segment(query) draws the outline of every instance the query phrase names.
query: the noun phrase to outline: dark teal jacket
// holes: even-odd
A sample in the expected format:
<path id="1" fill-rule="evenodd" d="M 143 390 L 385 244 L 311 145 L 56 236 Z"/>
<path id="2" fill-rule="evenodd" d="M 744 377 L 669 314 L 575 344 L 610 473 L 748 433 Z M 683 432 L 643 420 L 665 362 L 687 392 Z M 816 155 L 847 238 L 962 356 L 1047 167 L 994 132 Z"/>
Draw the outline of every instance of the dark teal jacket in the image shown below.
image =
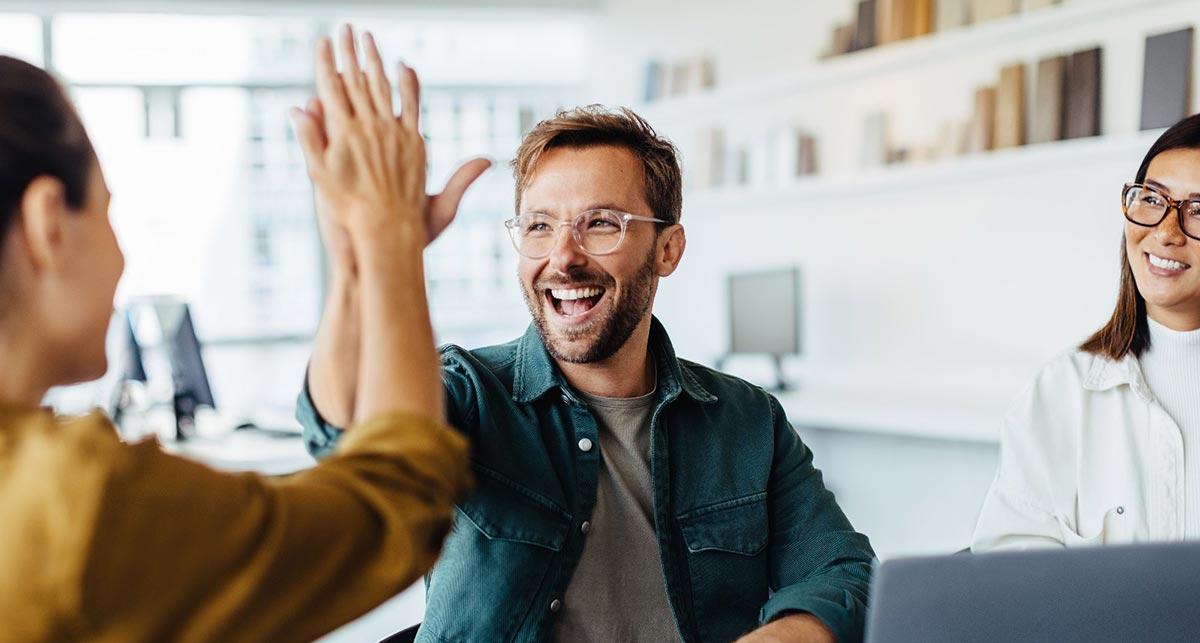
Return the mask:
<path id="1" fill-rule="evenodd" d="M 730 641 L 761 624 L 788 613 L 805 612 L 817 616 L 843 641 L 861 641 L 873 552 L 866 537 L 854 531 L 812 463 L 812 455 L 789 424 L 778 401 L 757 386 L 676 357 L 663 326 L 654 319 L 650 341 L 659 377 L 651 428 L 650 460 L 661 569 L 645 571 L 663 575 L 679 633 L 685 641 Z M 470 437 L 476 489 L 458 508 L 456 523 L 439 561 L 427 580 L 427 608 L 418 641 L 550 641 L 555 616 L 586 539 L 580 528 L 595 508 L 600 449 L 581 450 L 578 443 L 585 438 L 598 446 L 597 423 L 581 396 L 564 380 L 533 326 L 516 342 L 470 351 L 449 345 L 442 352 L 449 422 Z M 309 450 L 318 457 L 331 452 L 340 432 L 319 418 L 306 391 L 297 409 Z"/>

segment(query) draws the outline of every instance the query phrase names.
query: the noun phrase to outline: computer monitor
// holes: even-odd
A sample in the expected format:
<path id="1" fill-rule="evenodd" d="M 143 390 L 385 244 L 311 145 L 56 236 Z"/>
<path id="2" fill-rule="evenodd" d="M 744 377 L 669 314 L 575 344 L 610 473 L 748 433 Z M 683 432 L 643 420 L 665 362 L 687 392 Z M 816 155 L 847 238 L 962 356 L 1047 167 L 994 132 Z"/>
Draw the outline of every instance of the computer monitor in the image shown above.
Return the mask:
<path id="1" fill-rule="evenodd" d="M 188 305 L 182 302 L 171 300 L 154 301 L 153 307 L 162 333 L 162 342 L 171 368 L 174 397 L 173 403 L 175 414 L 177 439 L 186 439 L 192 435 L 195 424 L 195 410 L 201 406 L 216 407 L 202 356 L 201 344 L 196 334 Z"/>
<path id="2" fill-rule="evenodd" d="M 766 355 L 774 361 L 778 389 L 789 388 L 782 369 L 782 357 L 801 354 L 801 296 L 800 271 L 795 266 L 783 269 L 730 274 L 728 283 L 729 337 L 729 353 L 733 355 Z"/>
<path id="3" fill-rule="evenodd" d="M 116 364 L 114 370 L 116 379 L 111 390 L 107 409 L 114 424 L 121 426 L 122 417 L 131 403 L 129 386 L 130 382 L 146 383 L 148 379 L 141 347 L 134 331 L 131 308 L 119 315 L 118 327 L 112 340 L 116 346 L 110 350 L 110 354 L 115 354 Z"/>

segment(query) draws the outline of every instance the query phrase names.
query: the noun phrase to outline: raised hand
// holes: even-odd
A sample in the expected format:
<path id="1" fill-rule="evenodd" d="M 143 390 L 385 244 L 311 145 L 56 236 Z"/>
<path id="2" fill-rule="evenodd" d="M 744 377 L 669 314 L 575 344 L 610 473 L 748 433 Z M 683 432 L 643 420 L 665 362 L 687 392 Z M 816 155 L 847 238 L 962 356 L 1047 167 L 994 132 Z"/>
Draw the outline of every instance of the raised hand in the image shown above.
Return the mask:
<path id="1" fill-rule="evenodd" d="M 423 218 L 426 229 L 426 243 L 431 243 L 455 218 L 461 199 L 468 188 L 492 163 L 485 158 L 475 158 L 462 164 L 451 177 L 441 193 L 426 196 Z M 355 271 L 354 260 L 346 230 L 340 222 L 331 219 L 327 199 L 317 184 L 316 207 L 321 232 L 336 268 L 352 275 Z M 320 98 L 309 99 L 304 109 L 294 111 L 298 136 L 305 148 L 306 160 L 318 150 L 325 151 L 328 146 L 327 120 L 324 106 Z M 363 45 L 367 60 L 367 78 L 370 89 L 386 92 L 386 96 L 373 91 L 381 100 L 375 102 L 372 107 L 384 106 L 382 116 L 387 117 L 392 93 L 382 72 L 383 65 L 371 34 L 364 34 Z M 394 119 L 402 126 L 409 115 L 414 126 L 419 125 L 419 82 L 412 70 L 401 66 L 402 117 Z M 343 29 L 339 39 L 343 54 L 354 49 L 354 43 L 348 29 Z M 332 69 L 332 61 L 320 45 L 317 54 L 319 71 Z M 378 72 L 379 79 L 371 82 Z M 343 83 L 349 81 L 350 77 L 344 77 Z M 314 165 L 310 162 L 310 174 Z"/>
<path id="2" fill-rule="evenodd" d="M 293 117 L 310 176 L 319 193 L 318 200 L 330 221 L 357 236 L 367 238 L 384 228 L 427 236 L 425 216 L 428 199 L 425 193 L 425 145 L 418 128 L 419 101 L 416 74 L 402 65 L 400 71 L 401 117 L 395 117 L 391 86 L 373 38 L 368 33 L 362 38 L 367 70 L 360 68 L 353 32 L 347 25 L 341 31 L 338 38 L 345 71 L 339 75 L 334 61 L 332 41 L 324 37 L 318 43 L 315 63 L 319 102 L 310 110 L 293 110 Z"/>

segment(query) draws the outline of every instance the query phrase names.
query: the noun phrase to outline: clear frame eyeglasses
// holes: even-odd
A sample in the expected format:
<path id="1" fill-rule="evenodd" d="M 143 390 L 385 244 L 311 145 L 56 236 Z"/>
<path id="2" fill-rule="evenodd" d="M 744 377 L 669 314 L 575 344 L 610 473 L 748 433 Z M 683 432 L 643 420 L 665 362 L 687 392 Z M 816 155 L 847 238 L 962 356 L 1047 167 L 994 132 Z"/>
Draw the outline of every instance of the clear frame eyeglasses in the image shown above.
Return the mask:
<path id="1" fill-rule="evenodd" d="M 595 209 L 582 212 L 570 221 L 561 221 L 552 216 L 542 213 L 526 213 L 505 221 L 504 225 L 508 229 L 514 248 L 523 256 L 532 259 L 541 259 L 550 255 L 557 241 L 559 227 L 569 226 L 573 239 L 580 249 L 589 255 L 598 256 L 610 254 L 616 251 L 625 237 L 629 222 L 636 221 L 664 224 L 671 223 L 658 218 L 641 216 L 609 209 Z"/>
<path id="2" fill-rule="evenodd" d="M 1175 200 L 1156 188 L 1143 184 L 1129 183 L 1124 186 L 1122 194 L 1122 208 L 1126 219 L 1132 223 L 1145 227 L 1157 227 L 1166 217 L 1172 208 L 1176 210 L 1180 228 L 1185 235 L 1193 239 L 1200 240 L 1200 200 L 1196 199 Z"/>

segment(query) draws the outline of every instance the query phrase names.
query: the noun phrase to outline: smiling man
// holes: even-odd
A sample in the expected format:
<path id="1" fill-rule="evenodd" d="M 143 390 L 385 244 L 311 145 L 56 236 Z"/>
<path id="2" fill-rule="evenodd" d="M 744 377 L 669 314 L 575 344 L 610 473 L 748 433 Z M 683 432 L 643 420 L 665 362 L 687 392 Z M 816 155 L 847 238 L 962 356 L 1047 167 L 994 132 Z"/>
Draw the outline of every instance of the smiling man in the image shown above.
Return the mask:
<path id="1" fill-rule="evenodd" d="M 861 639 L 872 553 L 867 538 L 853 530 L 812 464 L 812 455 L 789 425 L 777 400 L 756 386 L 676 357 L 664 327 L 650 314 L 659 281 L 675 271 L 685 251 L 680 170 L 674 147 L 634 113 L 591 106 L 559 114 L 535 127 L 522 143 L 513 167 L 517 185 L 517 215 L 506 223 L 520 257 L 517 271 L 533 322 L 524 336 L 508 344 L 472 350 L 451 346 L 442 349 L 448 420 L 471 439 L 477 488 L 461 506 L 442 558 L 428 579 L 427 610 L 418 640 L 427 641 L 751 641 L 853 641 Z M 320 456 L 332 448 L 355 407 L 357 324 L 354 266 L 340 260 L 299 410 L 311 451 Z M 448 223 L 434 215 L 429 222 L 431 239 Z"/>

